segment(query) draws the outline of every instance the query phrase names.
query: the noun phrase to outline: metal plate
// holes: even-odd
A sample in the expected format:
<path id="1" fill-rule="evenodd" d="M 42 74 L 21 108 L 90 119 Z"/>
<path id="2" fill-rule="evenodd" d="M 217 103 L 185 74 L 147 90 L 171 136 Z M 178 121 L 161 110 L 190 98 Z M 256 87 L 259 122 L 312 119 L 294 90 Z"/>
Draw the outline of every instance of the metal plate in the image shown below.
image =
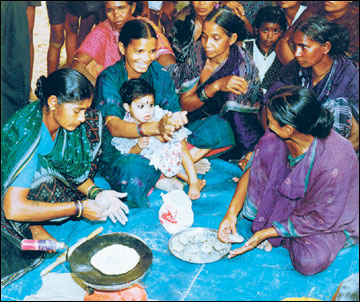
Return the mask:
<path id="1" fill-rule="evenodd" d="M 223 243 L 217 239 L 217 230 L 208 228 L 200 228 L 190 228 L 179 232 L 173 235 L 169 240 L 168 247 L 171 253 L 178 258 L 186 262 L 202 264 L 203 263 L 209 263 L 217 261 L 225 257 L 231 249 L 231 243 Z"/>
<path id="2" fill-rule="evenodd" d="M 153 255 L 151 250 L 141 239 L 134 235 L 126 233 L 114 233 L 110 234 L 99 236 L 86 241 L 74 250 L 70 257 L 69 261 L 72 272 L 85 282 L 88 285 L 96 289 L 105 290 L 115 290 L 123 288 L 125 283 L 126 287 L 142 278 L 145 273 L 149 268 L 152 262 Z M 117 275 L 105 275 L 93 267 L 90 262 L 92 257 L 99 251 L 104 248 L 114 244 L 120 244 L 135 249 L 140 257 L 138 264 L 131 270 L 125 274 Z"/>

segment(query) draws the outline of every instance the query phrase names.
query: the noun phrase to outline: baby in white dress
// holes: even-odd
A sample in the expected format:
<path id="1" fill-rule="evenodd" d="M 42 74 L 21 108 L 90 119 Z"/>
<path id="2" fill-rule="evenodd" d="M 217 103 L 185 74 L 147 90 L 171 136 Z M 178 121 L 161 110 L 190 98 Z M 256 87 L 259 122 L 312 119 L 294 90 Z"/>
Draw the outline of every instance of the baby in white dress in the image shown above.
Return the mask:
<path id="1" fill-rule="evenodd" d="M 124 121 L 138 123 L 138 131 L 140 138 L 134 138 L 114 137 L 111 144 L 116 147 L 122 154 L 134 153 L 139 154 L 150 160 L 150 164 L 161 171 L 167 177 L 173 177 L 175 175 L 184 180 L 189 184 L 189 190 L 188 195 L 192 200 L 200 198 L 200 192 L 207 182 L 198 179 L 193 161 L 187 147 L 186 138 L 192 133 L 183 126 L 175 132 L 171 140 L 167 142 L 160 136 L 144 136 L 142 132 L 142 123 L 160 121 L 169 111 L 163 109 L 158 106 L 154 106 L 154 90 L 144 79 L 133 79 L 124 83 L 120 90 L 124 108 L 126 111 Z"/>

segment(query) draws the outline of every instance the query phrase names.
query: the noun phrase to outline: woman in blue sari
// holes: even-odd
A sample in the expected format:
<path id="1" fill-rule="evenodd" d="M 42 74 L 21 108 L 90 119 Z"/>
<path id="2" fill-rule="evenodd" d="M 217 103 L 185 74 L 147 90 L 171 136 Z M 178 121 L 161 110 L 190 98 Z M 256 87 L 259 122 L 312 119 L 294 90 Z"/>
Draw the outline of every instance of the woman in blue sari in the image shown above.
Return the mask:
<path id="1" fill-rule="evenodd" d="M 115 223 L 117 218 L 124 225 L 127 220 L 128 207 L 119 199 L 127 195 L 109 190 L 104 191 L 94 185 L 93 179 L 98 163 L 101 150 L 103 119 L 97 110 L 89 109 L 92 101 L 93 88 L 88 80 L 80 73 L 72 69 L 61 69 L 54 72 L 46 79 L 43 75 L 37 82 L 36 94 L 40 99 L 24 107 L 15 113 L 3 127 L 1 135 L 1 170 L 2 200 L 1 215 L 2 281 L 5 275 L 10 276 L 15 272 L 19 276 L 35 264 L 40 264 L 38 257 L 30 258 L 20 253 L 20 243 L 22 239 L 57 240 L 45 230 L 43 224 L 54 219 L 65 219 L 71 216 L 82 217 L 91 220 L 105 221 L 109 215 Z M 11 261 L 4 255 L 10 255 Z"/>
<path id="2" fill-rule="evenodd" d="M 111 143 L 111 139 L 115 137 L 138 138 L 142 136 L 149 136 L 162 135 L 166 140 L 170 140 L 175 130 L 187 123 L 186 112 L 180 112 L 181 108 L 171 78 L 165 69 L 155 61 L 156 35 L 152 27 L 142 20 L 133 20 L 126 23 L 121 32 L 119 39 L 119 47 L 123 56 L 121 60 L 104 70 L 97 79 L 94 98 L 95 107 L 100 109 L 106 121 L 106 126 L 104 136 L 104 152 L 101 159 L 100 172 L 110 184 L 113 189 L 128 192 L 127 199 L 130 206 L 139 207 L 149 207 L 149 201 L 147 195 L 161 175 L 160 171 L 149 165 L 149 160 L 137 154 L 122 155 Z M 138 124 L 124 121 L 125 112 L 120 94 L 120 88 L 124 82 L 136 78 L 141 78 L 147 81 L 155 90 L 155 105 L 172 112 L 164 117 L 158 122 L 150 122 Z M 233 137 L 231 131 L 222 119 L 210 118 L 196 123 L 188 124 L 187 128 L 192 132 L 187 141 L 195 147 L 190 151 L 195 163 L 212 149 L 230 147 L 233 143 Z"/>

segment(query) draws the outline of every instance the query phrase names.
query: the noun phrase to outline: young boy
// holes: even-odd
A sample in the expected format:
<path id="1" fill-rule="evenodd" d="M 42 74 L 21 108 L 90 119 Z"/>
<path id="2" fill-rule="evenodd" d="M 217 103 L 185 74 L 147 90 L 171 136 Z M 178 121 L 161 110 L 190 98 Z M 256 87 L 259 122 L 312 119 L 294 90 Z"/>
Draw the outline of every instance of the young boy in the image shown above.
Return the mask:
<path id="1" fill-rule="evenodd" d="M 139 154 L 150 160 L 150 164 L 161 171 L 166 177 L 171 177 L 175 175 L 184 180 L 189 184 L 189 189 L 188 196 L 193 200 L 200 198 L 200 192 L 206 184 L 206 180 L 198 180 L 194 164 L 185 140 L 191 133 L 188 129 L 183 127 L 176 131 L 171 141 L 167 142 L 160 136 L 144 136 L 137 139 L 114 137 L 111 143 L 123 154 L 130 153 Z M 133 122 L 139 124 L 154 121 L 159 121 L 168 111 L 162 109 L 158 106 L 154 106 L 154 99 L 155 91 L 144 79 L 131 79 L 123 84 L 120 89 L 120 93 L 126 113 L 123 121 Z"/>
<path id="2" fill-rule="evenodd" d="M 253 57 L 255 64 L 259 71 L 259 75 L 262 82 L 261 87 L 265 93 L 272 83 L 276 80 L 282 65 L 276 56 L 275 47 L 277 42 L 285 30 L 286 30 L 287 24 L 286 18 L 284 12 L 279 7 L 267 6 L 260 9 L 257 13 L 253 24 L 254 28 L 255 39 L 244 40 L 244 44 L 243 47 L 249 51 Z"/>

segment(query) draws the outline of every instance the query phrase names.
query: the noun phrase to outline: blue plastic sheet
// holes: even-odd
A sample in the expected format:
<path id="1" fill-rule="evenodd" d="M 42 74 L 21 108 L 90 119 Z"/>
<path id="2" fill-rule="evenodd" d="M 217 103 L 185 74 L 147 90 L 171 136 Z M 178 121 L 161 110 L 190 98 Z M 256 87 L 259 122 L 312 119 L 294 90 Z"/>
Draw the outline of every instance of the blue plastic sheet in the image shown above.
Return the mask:
<path id="1" fill-rule="evenodd" d="M 171 236 L 162 226 L 158 218 L 158 212 L 162 202 L 159 190 L 155 189 L 150 196 L 151 205 L 149 209 L 131 209 L 127 225 L 123 226 L 119 223 L 113 224 L 109 219 L 105 222 L 91 222 L 84 219 L 80 221 L 68 221 L 60 226 L 52 225 L 46 226 L 47 230 L 60 241 L 64 241 L 70 246 L 100 226 L 104 227 L 103 235 L 114 232 L 127 232 L 138 236 L 144 240 L 153 252 L 153 262 L 150 268 L 142 280 L 148 295 L 151 299 L 181 301 L 206 301 L 211 300 L 222 301 L 226 300 L 241 301 L 275 301 L 290 297 L 309 297 L 325 300 L 330 300 L 341 281 L 352 274 L 359 272 L 359 245 L 342 250 L 329 268 L 323 272 L 313 276 L 304 276 L 294 270 L 287 250 L 281 247 L 275 248 L 269 253 L 262 250 L 256 249 L 230 260 L 225 258 L 217 262 L 206 264 L 194 264 L 181 261 L 172 255 L 168 249 L 168 241 Z M 235 165 L 219 159 L 211 160 L 212 170 L 206 174 L 207 185 L 202 192 L 202 198 L 193 202 L 194 220 L 193 227 L 208 227 L 217 229 L 226 212 L 236 187 L 231 178 L 241 175 L 241 170 Z M 54 262 L 58 254 L 49 254 L 43 264 L 37 268 L 3 289 L 1 294 L 2 300 L 21 300 L 28 295 L 35 294 L 40 288 L 42 284 L 40 273 L 45 267 Z M 238 225 L 238 231 L 247 238 L 251 235 L 250 229 L 251 223 L 245 220 L 241 220 Z M 55 268 L 52 272 L 63 273 L 70 273 L 70 267 L 67 262 Z M 239 247 L 243 244 L 234 244 L 233 248 Z"/>

